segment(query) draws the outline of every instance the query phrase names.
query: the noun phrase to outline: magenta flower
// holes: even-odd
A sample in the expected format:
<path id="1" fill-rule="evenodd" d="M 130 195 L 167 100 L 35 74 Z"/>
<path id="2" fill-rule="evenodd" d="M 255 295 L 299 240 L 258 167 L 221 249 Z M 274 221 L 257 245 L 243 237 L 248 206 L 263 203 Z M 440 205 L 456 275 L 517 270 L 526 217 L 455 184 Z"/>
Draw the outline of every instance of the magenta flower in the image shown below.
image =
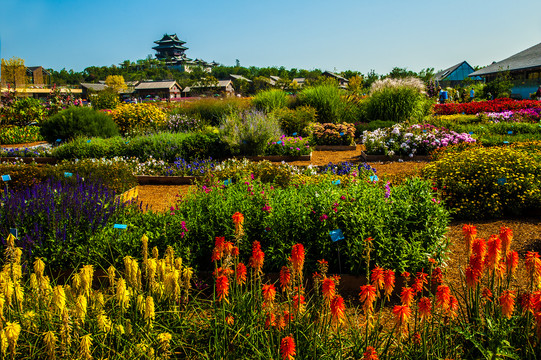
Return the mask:
<path id="1" fill-rule="evenodd" d="M 328 216 L 325 214 L 324 214 L 320 216 L 319 220 L 322 221 L 326 221 L 324 220 L 328 219 Z"/>

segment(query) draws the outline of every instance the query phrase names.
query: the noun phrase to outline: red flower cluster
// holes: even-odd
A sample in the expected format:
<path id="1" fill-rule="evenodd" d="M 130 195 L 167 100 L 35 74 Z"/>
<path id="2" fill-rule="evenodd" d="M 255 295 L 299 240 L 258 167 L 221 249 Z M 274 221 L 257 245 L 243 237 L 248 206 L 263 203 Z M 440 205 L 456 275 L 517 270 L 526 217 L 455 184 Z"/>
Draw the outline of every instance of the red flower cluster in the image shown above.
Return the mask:
<path id="1" fill-rule="evenodd" d="M 516 110 L 541 107 L 541 101 L 529 100 L 514 100 L 507 98 L 501 98 L 493 100 L 467 103 L 459 103 L 437 104 L 434 107 L 434 113 L 437 115 L 444 115 L 463 114 L 473 115 L 485 112 L 501 112 L 509 110 Z"/>

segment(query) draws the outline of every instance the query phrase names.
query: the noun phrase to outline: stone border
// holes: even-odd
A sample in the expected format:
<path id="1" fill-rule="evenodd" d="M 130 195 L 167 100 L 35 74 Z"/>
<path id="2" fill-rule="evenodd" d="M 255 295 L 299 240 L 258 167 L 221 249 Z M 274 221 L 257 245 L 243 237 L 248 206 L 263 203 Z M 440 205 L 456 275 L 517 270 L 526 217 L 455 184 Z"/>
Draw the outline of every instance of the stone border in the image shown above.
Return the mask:
<path id="1" fill-rule="evenodd" d="M 432 160 L 430 156 L 423 155 L 410 157 L 406 156 L 407 157 L 395 155 L 391 156 L 381 155 L 368 155 L 363 151 L 361 151 L 361 155 L 360 156 L 365 162 L 386 161 L 400 161 L 398 160 L 407 161 L 430 161 Z"/>
<path id="2" fill-rule="evenodd" d="M 316 145 L 314 150 L 321 151 L 355 151 L 357 148 L 357 146 L 337 145 Z"/>

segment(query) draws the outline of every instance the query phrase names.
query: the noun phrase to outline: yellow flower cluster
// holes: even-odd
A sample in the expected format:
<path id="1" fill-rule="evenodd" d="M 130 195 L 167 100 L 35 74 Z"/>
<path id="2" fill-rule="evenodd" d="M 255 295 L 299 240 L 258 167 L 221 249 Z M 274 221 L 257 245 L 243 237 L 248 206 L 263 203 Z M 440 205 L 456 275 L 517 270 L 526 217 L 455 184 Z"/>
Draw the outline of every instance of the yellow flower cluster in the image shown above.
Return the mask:
<path id="1" fill-rule="evenodd" d="M 162 126 L 166 119 L 166 114 L 156 105 L 149 103 L 140 103 L 138 104 L 122 104 L 112 111 L 111 115 L 113 119 L 118 126 L 120 131 L 123 133 L 127 133 L 135 129 L 147 128 L 156 129 Z"/>
<path id="2" fill-rule="evenodd" d="M 134 357 L 153 357 L 156 352 L 162 358 L 169 358 L 172 336 L 161 328 L 154 332 L 153 324 L 158 308 L 161 313 L 178 312 L 179 303 L 188 298 L 193 270 L 183 264 L 182 258 L 177 257 L 170 246 L 161 260 L 156 247 L 149 258 L 148 239 L 145 235 L 142 240 L 143 258 L 141 263 L 129 256 L 124 257 L 125 270 L 122 275 L 112 266 L 107 270 L 108 285 L 95 290 L 96 284 L 101 282 L 92 265 L 84 265 L 63 285 L 52 285 L 48 276 L 44 275 L 45 263 L 40 259 L 35 260 L 29 282 L 23 277 L 21 263 L 22 249 L 15 247 L 14 238 L 10 234 L 5 251 L 5 263 L 0 274 L 0 319 L 4 325 L 0 333 L 0 351 L 3 357 L 10 355 L 13 359 L 18 352 L 32 356 L 29 352 L 36 351 L 36 344 L 42 349 L 39 358 L 75 358 L 92 359 L 100 344 L 122 341 Z M 17 343 L 23 333 L 26 341 Z M 103 354 L 104 347 L 98 351 Z"/>
<path id="3" fill-rule="evenodd" d="M 541 168 L 540 163 L 526 152 L 508 147 L 482 148 L 469 149 L 459 153 L 449 153 L 424 168 L 422 172 L 424 176 L 433 179 L 437 188 L 443 191 L 444 197 L 450 206 L 455 209 L 460 217 L 500 217 L 506 214 L 513 214 L 517 215 L 529 208 L 541 206 Z"/>

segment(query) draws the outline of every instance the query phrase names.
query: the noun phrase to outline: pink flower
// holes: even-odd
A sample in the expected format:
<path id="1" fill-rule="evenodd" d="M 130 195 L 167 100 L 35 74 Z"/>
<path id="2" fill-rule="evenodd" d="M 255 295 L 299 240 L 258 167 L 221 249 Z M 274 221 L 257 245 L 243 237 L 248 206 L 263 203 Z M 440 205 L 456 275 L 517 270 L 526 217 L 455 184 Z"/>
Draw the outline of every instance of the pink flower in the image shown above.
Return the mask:
<path id="1" fill-rule="evenodd" d="M 328 216 L 326 214 L 322 214 L 324 215 L 321 215 L 319 219 L 320 221 L 324 221 L 324 220 L 328 219 Z"/>

